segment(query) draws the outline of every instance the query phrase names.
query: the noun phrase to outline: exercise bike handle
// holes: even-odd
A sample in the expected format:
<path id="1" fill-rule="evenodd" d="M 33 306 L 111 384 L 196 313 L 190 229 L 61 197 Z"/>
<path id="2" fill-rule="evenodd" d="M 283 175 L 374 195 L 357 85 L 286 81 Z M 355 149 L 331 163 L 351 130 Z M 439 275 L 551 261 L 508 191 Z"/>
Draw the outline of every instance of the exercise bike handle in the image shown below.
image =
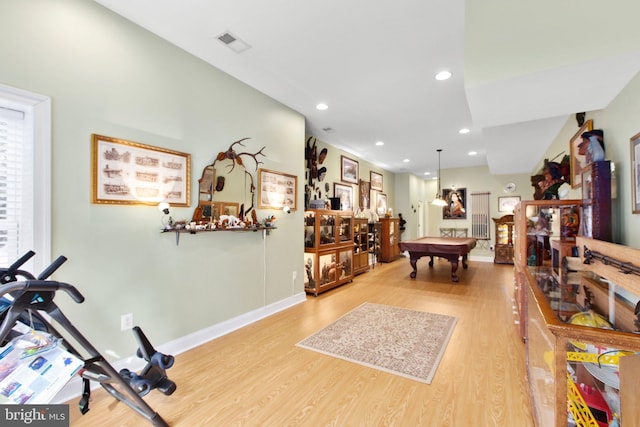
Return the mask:
<path id="1" fill-rule="evenodd" d="M 30 250 L 12 264 L 6 270 L 11 272 L 15 271 L 35 255 L 34 251 Z"/>
<path id="2" fill-rule="evenodd" d="M 44 270 L 38 275 L 37 280 L 45 280 L 55 272 L 67 259 L 65 256 L 60 256 L 55 260 Z"/>
<path id="3" fill-rule="evenodd" d="M 64 290 L 75 302 L 80 303 L 84 302 L 85 298 L 74 286 L 66 283 L 46 280 L 28 280 L 24 281 L 12 282 L 2 286 L 0 286 L 0 297 L 10 293 L 22 291 L 27 292 L 54 292 L 58 290 Z"/>
<path id="4" fill-rule="evenodd" d="M 19 277 L 27 280 L 36 279 L 30 272 L 18 269 L 26 262 L 36 254 L 32 251 L 29 251 L 26 253 L 7 268 L 0 268 L 0 284 L 3 284 L 15 281 L 17 281 Z"/>

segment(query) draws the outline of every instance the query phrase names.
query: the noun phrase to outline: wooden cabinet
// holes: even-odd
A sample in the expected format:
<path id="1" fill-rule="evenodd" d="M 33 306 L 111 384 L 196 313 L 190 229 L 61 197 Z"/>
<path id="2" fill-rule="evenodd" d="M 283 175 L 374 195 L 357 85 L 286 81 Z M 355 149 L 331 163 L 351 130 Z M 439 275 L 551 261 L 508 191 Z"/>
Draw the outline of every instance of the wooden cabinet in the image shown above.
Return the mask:
<path id="1" fill-rule="evenodd" d="M 381 250 L 380 262 L 392 262 L 400 256 L 400 252 L 398 244 L 399 242 L 399 218 L 380 218 L 381 228 L 380 234 Z"/>
<path id="2" fill-rule="evenodd" d="M 636 377 L 640 371 L 640 340 L 634 308 L 640 294 L 640 277 L 637 268 L 635 273 L 619 271 L 640 259 L 640 250 L 579 236 L 576 240 L 576 246 L 579 250 L 580 260 L 575 264 L 584 270 L 570 272 L 559 282 L 548 266 L 527 266 L 524 270 L 527 334 L 527 373 L 537 426 L 609 426 L 615 418 L 621 427 L 639 425 L 638 397 L 640 390 Z M 584 260 L 591 257 L 591 261 L 585 264 Z"/>
<path id="3" fill-rule="evenodd" d="M 381 257 L 381 243 L 380 239 L 381 235 L 381 222 L 375 222 L 373 223 L 369 223 L 368 230 L 369 228 L 369 251 L 372 257 L 372 264 L 375 268 L 375 265 Z"/>
<path id="4" fill-rule="evenodd" d="M 514 212 L 514 223 L 513 234 L 514 250 L 513 257 L 515 266 L 514 289 L 514 304 L 516 311 L 516 320 L 523 340 L 527 340 L 526 321 L 526 304 L 525 300 L 527 285 L 525 277 L 530 267 L 546 267 L 551 271 L 552 263 L 552 240 L 562 240 L 565 244 L 573 242 L 580 226 L 579 219 L 573 215 L 581 209 L 582 200 L 530 200 L 523 201 L 516 205 Z"/>
<path id="5" fill-rule="evenodd" d="M 611 217 L 612 213 L 611 198 L 611 168 L 610 161 L 600 161 L 588 165 L 582 174 L 582 191 L 583 213 L 582 230 L 581 235 L 604 241 L 612 241 L 612 224 Z"/>
<path id="6" fill-rule="evenodd" d="M 353 271 L 354 275 L 360 274 L 369 271 L 369 228 L 368 219 L 364 218 L 354 218 L 354 240 Z"/>
<path id="7" fill-rule="evenodd" d="M 349 211 L 319 210 L 305 211 L 304 225 L 305 243 L 304 261 L 305 265 L 305 276 L 304 283 L 306 292 L 316 295 L 352 280 L 354 265 L 353 214 Z"/>
<path id="8" fill-rule="evenodd" d="M 513 264 L 513 256 L 514 252 L 513 247 L 513 239 L 514 217 L 513 215 L 506 215 L 499 218 L 493 218 L 495 225 L 495 250 L 494 263 L 501 264 Z"/>

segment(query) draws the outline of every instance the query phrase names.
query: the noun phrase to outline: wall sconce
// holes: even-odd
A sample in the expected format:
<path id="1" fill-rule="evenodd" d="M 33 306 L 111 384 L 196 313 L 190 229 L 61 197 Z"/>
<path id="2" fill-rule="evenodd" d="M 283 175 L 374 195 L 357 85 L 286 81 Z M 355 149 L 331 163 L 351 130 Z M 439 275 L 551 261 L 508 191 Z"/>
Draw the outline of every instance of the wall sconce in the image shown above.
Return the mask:
<path id="1" fill-rule="evenodd" d="M 170 207 L 169 203 L 165 202 L 162 202 L 158 204 L 158 209 L 164 214 L 161 220 L 161 224 L 162 224 L 164 230 L 172 229 L 173 223 L 172 217 L 168 215 L 171 213 L 169 209 Z"/>
<path id="2" fill-rule="evenodd" d="M 283 212 L 289 214 L 291 213 L 291 210 L 289 206 L 284 206 L 283 208 Z"/>

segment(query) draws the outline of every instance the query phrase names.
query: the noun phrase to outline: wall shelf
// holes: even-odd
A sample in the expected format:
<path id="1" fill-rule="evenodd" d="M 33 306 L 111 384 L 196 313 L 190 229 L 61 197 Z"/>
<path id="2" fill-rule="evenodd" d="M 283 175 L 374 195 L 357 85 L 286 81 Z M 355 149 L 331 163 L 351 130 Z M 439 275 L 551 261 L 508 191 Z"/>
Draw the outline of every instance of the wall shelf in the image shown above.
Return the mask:
<path id="1" fill-rule="evenodd" d="M 207 229 L 195 230 L 183 228 L 178 229 L 178 228 L 165 229 L 161 230 L 161 233 L 175 233 L 176 239 L 176 245 L 179 245 L 180 234 L 195 234 L 202 233 L 225 232 L 255 232 L 262 231 L 263 239 L 267 235 L 269 235 L 270 231 L 278 228 L 274 227 L 256 226 L 258 227 L 249 227 L 223 228 Z"/>

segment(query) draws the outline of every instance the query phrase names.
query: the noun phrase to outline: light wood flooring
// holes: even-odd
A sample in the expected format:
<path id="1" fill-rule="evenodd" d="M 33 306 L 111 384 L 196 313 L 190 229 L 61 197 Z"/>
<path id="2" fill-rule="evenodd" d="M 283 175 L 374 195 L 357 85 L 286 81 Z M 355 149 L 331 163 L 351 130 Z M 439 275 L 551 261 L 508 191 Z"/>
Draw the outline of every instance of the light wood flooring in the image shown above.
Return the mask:
<path id="1" fill-rule="evenodd" d="M 311 296 L 303 303 L 177 356 L 175 364 L 167 373 L 179 386 L 173 395 L 166 396 L 154 390 L 144 398 L 171 426 L 443 426 L 478 427 L 491 426 L 526 427 L 533 426 L 531 406 L 525 376 L 525 349 L 513 321 L 512 298 L 513 267 L 471 261 L 467 270 L 459 269 L 460 283 L 452 284 L 450 280 L 450 263 L 438 259 L 431 270 L 425 258 L 418 261 L 418 277 L 409 279 L 411 269 L 408 259 L 402 258 L 389 264 L 378 264 L 374 269 L 355 278 L 353 282 L 316 297 Z M 364 302 L 369 302 L 457 316 L 458 322 L 433 380 L 429 385 L 296 347 L 298 342 Z M 83 416 L 78 413 L 76 401 L 70 402 L 71 426 L 142 426 L 150 424 L 123 404 L 117 402 L 103 390 L 93 392 L 90 412 Z"/>

